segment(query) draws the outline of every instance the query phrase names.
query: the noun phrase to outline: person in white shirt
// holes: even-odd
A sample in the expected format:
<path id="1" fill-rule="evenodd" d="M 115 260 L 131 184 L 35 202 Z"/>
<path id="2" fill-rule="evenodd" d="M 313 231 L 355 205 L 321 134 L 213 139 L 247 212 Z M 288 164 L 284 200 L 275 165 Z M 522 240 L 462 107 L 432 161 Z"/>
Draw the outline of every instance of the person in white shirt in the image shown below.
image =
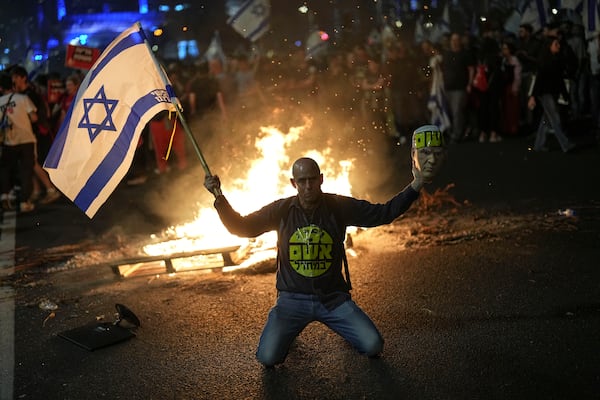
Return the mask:
<path id="1" fill-rule="evenodd" d="M 13 177 L 16 172 L 21 188 L 19 212 L 31 212 L 34 208 L 33 203 L 29 200 L 32 193 L 32 181 L 35 158 L 36 139 L 31 123 L 37 121 L 37 110 L 28 96 L 14 92 L 11 77 L 3 73 L 0 77 L 0 90 L 3 94 L 0 98 L 0 113 L 7 122 L 2 130 L 2 151 L 0 157 L 0 201 L 4 209 L 8 210 L 14 207 L 8 194 L 15 183 Z"/>

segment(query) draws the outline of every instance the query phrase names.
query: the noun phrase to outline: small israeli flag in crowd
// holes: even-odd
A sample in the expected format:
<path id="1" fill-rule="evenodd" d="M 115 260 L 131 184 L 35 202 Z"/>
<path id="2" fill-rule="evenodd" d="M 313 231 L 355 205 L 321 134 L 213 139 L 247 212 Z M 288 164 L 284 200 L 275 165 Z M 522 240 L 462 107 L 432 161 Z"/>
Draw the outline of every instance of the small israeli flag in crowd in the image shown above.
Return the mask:
<path id="1" fill-rule="evenodd" d="M 227 21 L 233 28 L 245 38 L 255 42 L 268 31 L 270 24 L 270 5 L 269 0 L 248 0 L 242 4 L 238 10 Z"/>
<path id="2" fill-rule="evenodd" d="M 548 12 L 549 8 L 548 0 L 529 0 L 528 2 L 523 4 L 521 10 L 521 24 L 530 24 L 534 29 L 536 31 L 546 26 L 546 25 L 549 20 Z"/>
<path id="3" fill-rule="evenodd" d="M 585 38 L 589 40 L 600 34 L 600 0 L 584 0 L 583 4 L 582 17 L 582 22 L 583 20 Z"/>
<path id="4" fill-rule="evenodd" d="M 117 37 L 104 51 L 85 77 L 82 83 L 44 163 L 44 168 L 57 188 L 91 218 L 107 199 L 127 173 L 131 165 L 141 132 L 150 119 L 162 110 L 174 110 L 175 96 L 167 77 L 157 63 L 146 42 L 146 38 L 139 24 L 135 24 Z"/>

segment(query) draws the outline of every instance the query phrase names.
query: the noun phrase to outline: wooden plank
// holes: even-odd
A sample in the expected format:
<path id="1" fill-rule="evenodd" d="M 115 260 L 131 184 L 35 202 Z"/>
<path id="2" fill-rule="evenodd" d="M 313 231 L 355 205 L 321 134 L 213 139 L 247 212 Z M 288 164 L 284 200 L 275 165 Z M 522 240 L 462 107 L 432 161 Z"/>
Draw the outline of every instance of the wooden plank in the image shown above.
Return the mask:
<path id="1" fill-rule="evenodd" d="M 143 262 L 161 261 L 170 260 L 181 258 L 186 258 L 199 255 L 222 254 L 228 254 L 237 251 L 240 246 L 232 246 L 220 248 L 208 249 L 204 249 L 187 252 L 183 252 L 157 255 L 153 256 L 147 255 L 143 255 L 109 261 L 110 264 L 117 265 L 133 264 Z"/>
<path id="2" fill-rule="evenodd" d="M 223 267 L 227 265 L 234 265 L 231 254 L 239 249 L 240 246 L 229 246 L 229 247 L 195 250 L 195 251 L 149 256 L 139 256 L 113 260 L 106 263 L 112 270 L 115 274 L 121 277 L 127 277 L 144 268 L 144 266 L 156 268 L 156 263 L 160 262 L 164 265 L 160 268 L 164 269 L 166 273 L 171 273 L 175 272 L 172 261 L 175 259 L 190 258 L 196 256 L 218 254 L 220 253 L 223 259 Z M 216 268 L 212 264 L 209 269 Z"/>

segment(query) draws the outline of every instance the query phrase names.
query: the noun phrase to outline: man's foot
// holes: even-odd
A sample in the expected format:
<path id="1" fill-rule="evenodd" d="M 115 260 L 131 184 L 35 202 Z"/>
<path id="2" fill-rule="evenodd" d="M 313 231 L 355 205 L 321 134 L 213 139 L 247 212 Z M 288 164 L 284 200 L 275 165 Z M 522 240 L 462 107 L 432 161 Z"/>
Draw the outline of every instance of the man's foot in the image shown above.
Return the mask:
<path id="1" fill-rule="evenodd" d="M 14 208 L 13 202 L 12 202 L 8 194 L 2 194 L 0 198 L 0 201 L 2 209 L 6 211 L 11 210 Z"/>

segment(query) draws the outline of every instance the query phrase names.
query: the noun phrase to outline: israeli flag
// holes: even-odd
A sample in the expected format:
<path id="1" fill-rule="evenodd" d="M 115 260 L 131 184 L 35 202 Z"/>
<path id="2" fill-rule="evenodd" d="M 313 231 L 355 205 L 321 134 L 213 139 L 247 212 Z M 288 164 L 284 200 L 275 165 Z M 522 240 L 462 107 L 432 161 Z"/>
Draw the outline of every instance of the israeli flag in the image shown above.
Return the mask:
<path id="1" fill-rule="evenodd" d="M 177 100 L 168 79 L 157 63 L 147 44 L 145 36 L 139 23 L 120 34 L 104 51 L 82 81 L 75 98 L 44 162 L 44 168 L 57 188 L 91 218 L 114 190 L 129 170 L 142 130 L 152 117 L 162 110 L 173 110 Z"/>
<path id="2" fill-rule="evenodd" d="M 256 41 L 268 31 L 270 20 L 270 5 L 269 0 L 248 0 L 242 4 L 238 11 L 231 16 L 227 22 L 235 30 L 243 36 L 243 37 L 252 41 Z"/>
<path id="3" fill-rule="evenodd" d="M 534 29 L 534 31 L 540 30 L 541 28 L 545 27 L 549 19 L 548 13 L 549 7 L 548 0 L 530 0 L 524 7 L 521 11 L 521 24 L 530 24 Z"/>
<path id="4" fill-rule="evenodd" d="M 414 39 L 414 43 L 419 44 L 428 39 L 425 34 L 423 29 L 423 25 L 422 16 L 419 16 L 419 17 L 415 24 Z"/>
<path id="5" fill-rule="evenodd" d="M 583 0 L 583 4 L 582 19 L 584 27 L 585 38 L 589 40 L 600 34 L 600 0 Z"/>
<path id="6" fill-rule="evenodd" d="M 560 9 L 564 9 L 577 10 L 581 11 L 581 9 L 585 0 L 558 0 L 558 8 Z"/>
<path id="7" fill-rule="evenodd" d="M 433 43 L 439 43 L 442 39 L 445 34 L 451 33 L 451 26 L 450 21 L 449 6 L 447 2 L 444 7 L 442 15 L 435 26 L 430 38 Z"/>
<path id="8" fill-rule="evenodd" d="M 215 31 L 212 38 L 210 43 L 204 55 L 204 61 L 210 61 L 216 59 L 220 60 L 222 65 L 225 66 L 227 62 L 227 57 L 222 46 L 222 42 L 221 41 L 219 32 Z"/>
<path id="9" fill-rule="evenodd" d="M 443 58 L 440 54 L 430 57 L 429 64 L 432 72 L 432 76 L 430 92 L 427 104 L 431 116 L 430 120 L 431 124 L 439 126 L 441 132 L 447 131 L 451 126 L 449 111 L 449 107 L 445 93 L 443 75 L 441 67 Z"/>

